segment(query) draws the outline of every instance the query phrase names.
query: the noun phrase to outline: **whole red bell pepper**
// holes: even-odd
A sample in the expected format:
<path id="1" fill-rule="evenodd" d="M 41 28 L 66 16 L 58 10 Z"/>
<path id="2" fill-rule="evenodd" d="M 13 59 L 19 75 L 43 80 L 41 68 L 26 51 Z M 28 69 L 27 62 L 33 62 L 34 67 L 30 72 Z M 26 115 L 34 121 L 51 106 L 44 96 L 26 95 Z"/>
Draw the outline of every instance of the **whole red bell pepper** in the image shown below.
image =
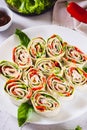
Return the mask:
<path id="1" fill-rule="evenodd" d="M 70 13 L 72 17 L 73 17 L 79 21 L 87 24 L 87 10 L 83 8 L 76 3 L 74 2 L 69 2 L 71 3 L 67 4 L 67 9 L 68 13 Z"/>

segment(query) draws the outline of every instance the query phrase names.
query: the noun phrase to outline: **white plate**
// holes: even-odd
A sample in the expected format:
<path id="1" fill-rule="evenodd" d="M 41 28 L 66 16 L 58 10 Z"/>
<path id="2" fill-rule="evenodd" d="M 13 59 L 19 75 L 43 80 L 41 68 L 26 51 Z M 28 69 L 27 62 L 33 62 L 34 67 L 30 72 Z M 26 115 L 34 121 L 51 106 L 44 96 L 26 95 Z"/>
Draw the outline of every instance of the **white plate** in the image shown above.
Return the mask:
<path id="1" fill-rule="evenodd" d="M 60 111 L 56 117 L 48 118 L 43 117 L 35 113 L 34 113 L 30 122 L 36 124 L 53 124 L 62 123 L 73 119 L 79 116 L 85 112 L 87 111 L 87 86 L 85 86 L 85 87 L 79 90 L 76 90 L 76 91 L 73 98 L 67 101 L 68 100 L 64 100 L 61 104 L 61 106 Z M 41 36 L 46 39 L 51 36 L 51 35 L 56 34 L 60 35 L 63 39 L 65 41 L 72 45 L 76 45 L 78 47 L 85 53 L 87 53 L 87 38 L 84 36 L 74 31 L 64 27 L 60 27 L 55 25 L 44 25 L 46 26 L 41 26 L 25 29 L 24 32 L 31 38 L 38 37 L 36 36 Z M 12 51 L 14 47 L 20 43 L 18 37 L 15 35 L 13 35 L 7 39 L 0 47 L 0 60 L 7 60 L 12 61 Z M 5 80 L 0 77 L 0 107 L 3 111 L 4 110 L 9 113 L 15 117 L 17 117 L 17 107 L 13 104 L 12 103 L 6 94 L 3 89 L 4 83 L 5 85 Z"/>

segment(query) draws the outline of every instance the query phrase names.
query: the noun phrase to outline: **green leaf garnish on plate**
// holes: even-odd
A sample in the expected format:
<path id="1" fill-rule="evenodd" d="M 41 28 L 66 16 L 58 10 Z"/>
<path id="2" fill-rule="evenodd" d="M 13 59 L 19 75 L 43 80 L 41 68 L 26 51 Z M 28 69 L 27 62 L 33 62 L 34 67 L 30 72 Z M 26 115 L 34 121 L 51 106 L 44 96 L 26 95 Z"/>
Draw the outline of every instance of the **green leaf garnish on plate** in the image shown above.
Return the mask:
<path id="1" fill-rule="evenodd" d="M 18 109 L 18 113 L 17 117 L 18 115 L 17 119 L 18 117 L 18 123 L 20 128 L 25 122 L 26 124 L 27 120 L 28 122 L 34 110 L 33 106 L 31 105 L 27 102 L 24 102 L 26 103 L 22 103 L 19 107 Z"/>
<path id="2" fill-rule="evenodd" d="M 22 31 L 18 29 L 16 29 L 15 34 L 18 35 L 21 42 L 21 45 L 25 45 L 23 46 L 27 47 L 30 41 L 30 38 Z"/>
<path id="3" fill-rule="evenodd" d="M 79 125 L 74 129 L 77 130 L 82 130 L 82 129 Z"/>

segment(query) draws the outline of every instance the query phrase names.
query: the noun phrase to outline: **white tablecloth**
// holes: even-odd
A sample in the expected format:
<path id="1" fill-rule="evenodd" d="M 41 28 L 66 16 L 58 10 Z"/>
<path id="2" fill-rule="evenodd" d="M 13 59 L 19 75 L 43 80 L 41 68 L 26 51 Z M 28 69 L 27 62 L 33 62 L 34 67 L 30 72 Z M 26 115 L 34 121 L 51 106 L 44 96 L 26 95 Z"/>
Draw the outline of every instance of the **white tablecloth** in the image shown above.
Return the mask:
<path id="1" fill-rule="evenodd" d="M 18 127 L 17 119 L 13 117 L 7 113 L 2 110 L 0 110 L 0 130 L 72 130 L 78 125 L 79 125 L 84 129 L 82 130 L 87 130 L 87 113 L 85 113 L 81 116 L 71 121 L 66 122 L 61 124 L 51 125 L 43 125 L 27 124 L 25 125 L 21 128 Z M 34 26 L 43 25 L 52 24 L 51 20 L 52 16 L 52 11 L 48 11 L 48 12 L 38 16 L 30 16 L 32 17 L 28 16 L 28 17 L 21 16 L 13 12 L 13 23 L 9 29 L 3 32 L 0 32 L 0 44 L 3 44 L 3 41 L 8 38 L 8 37 L 14 33 L 16 28 L 23 29 Z M 3 0 L 0 0 L 0 6 L 6 6 L 6 5 Z"/>

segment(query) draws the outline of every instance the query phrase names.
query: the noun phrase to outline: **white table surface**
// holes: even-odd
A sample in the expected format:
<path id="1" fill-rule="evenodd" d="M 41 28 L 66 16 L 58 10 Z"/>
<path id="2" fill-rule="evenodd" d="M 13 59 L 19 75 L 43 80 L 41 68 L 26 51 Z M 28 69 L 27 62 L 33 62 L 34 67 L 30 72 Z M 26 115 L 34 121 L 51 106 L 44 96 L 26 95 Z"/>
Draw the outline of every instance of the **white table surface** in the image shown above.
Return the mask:
<path id="1" fill-rule="evenodd" d="M 81 126 L 83 130 L 87 130 L 87 113 L 85 113 L 77 118 L 73 120 L 63 123 L 54 125 L 43 125 L 27 124 L 25 125 L 21 128 L 18 127 L 17 119 L 14 117 L 13 117 L 4 111 L 2 110 L 0 110 L 0 130 L 74 130 L 74 128 L 78 125 L 80 125 Z M 27 16 L 29 17 L 20 16 L 17 14 L 13 12 L 13 23 L 9 29 L 3 32 L 0 32 L 0 44 L 3 44 L 3 41 L 8 38 L 8 37 L 14 33 L 16 28 L 23 29 L 30 27 L 41 25 L 53 24 L 52 23 L 52 11 L 48 11 L 48 12 L 38 16 L 31 16 L 33 17 Z M 0 6 L 6 6 L 6 3 L 5 5 L 4 0 L 0 0 Z"/>

